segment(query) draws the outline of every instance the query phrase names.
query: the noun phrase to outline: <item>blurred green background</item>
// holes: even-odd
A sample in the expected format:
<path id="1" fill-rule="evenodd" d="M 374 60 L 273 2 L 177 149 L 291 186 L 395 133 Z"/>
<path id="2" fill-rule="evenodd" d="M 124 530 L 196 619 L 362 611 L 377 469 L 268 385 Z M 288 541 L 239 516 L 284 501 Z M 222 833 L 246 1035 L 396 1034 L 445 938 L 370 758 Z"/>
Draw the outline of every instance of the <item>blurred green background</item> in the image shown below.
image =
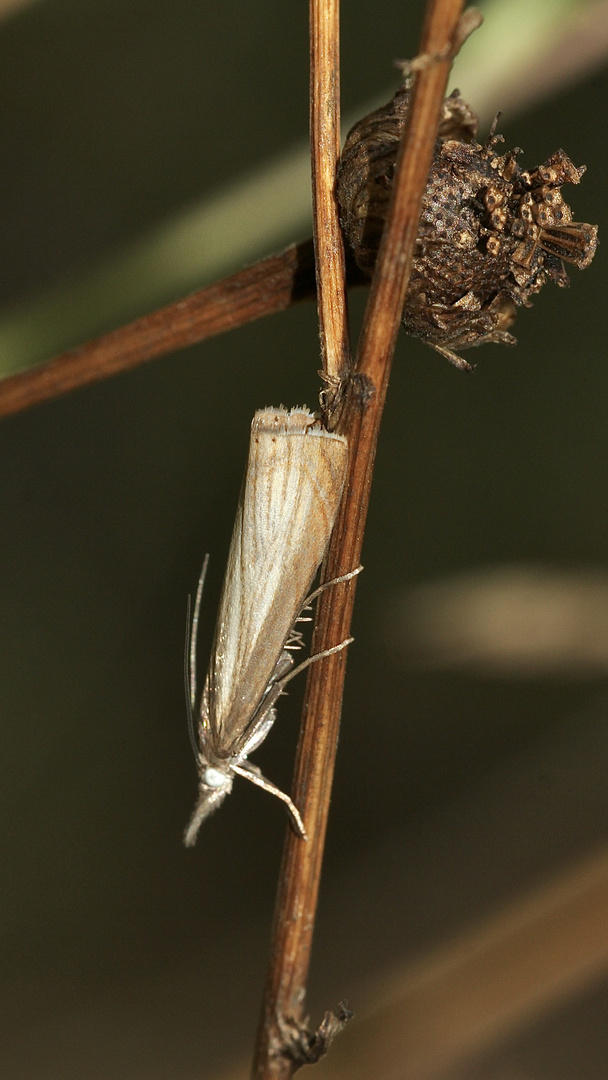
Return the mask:
<path id="1" fill-rule="evenodd" d="M 204 552 L 211 552 L 209 584 L 203 606 L 202 657 L 206 658 L 255 408 L 317 402 L 318 336 L 314 306 L 308 304 L 2 422 L 0 430 L 1 496 L 0 560 L 2 883 L 1 1075 L 17 1080 L 162 1080 L 207 1077 L 249 1052 L 258 1012 L 284 821 L 279 804 L 239 782 L 222 811 L 206 825 L 193 852 L 181 847 L 181 835 L 196 797 L 196 776 L 186 729 L 182 667 L 186 596 L 195 586 Z M 501 567 L 533 567 L 576 588 L 581 572 L 608 575 L 608 459 L 605 248 L 565 293 L 549 285 L 516 323 L 517 350 L 488 346 L 466 355 L 479 366 L 468 378 L 417 342 L 400 337 L 382 433 L 360 579 L 310 996 L 313 1019 L 345 996 L 356 1011 L 359 987 L 389 962 L 418 955 L 606 842 L 608 823 L 608 631 L 580 629 L 594 658 L 537 667 L 448 662 L 439 650 L 420 664 L 400 633 L 412 588 Z M 7 314 L 68 282 L 78 281 L 159 226 L 307 138 L 307 4 L 278 2 L 48 0 L 27 6 L 0 21 L 1 298 Z M 534 167 L 560 146 L 588 171 L 579 188 L 564 191 L 578 219 L 605 226 L 607 72 L 603 68 L 501 119 L 507 146 L 523 146 L 525 167 Z M 533 1080 L 606 1080 L 608 980 L 505 1038 L 491 1052 Z M 423 4 L 350 0 L 343 12 L 343 109 L 349 113 L 397 81 L 392 60 L 415 53 Z M 275 782 L 289 786 L 302 686 L 292 686 L 271 737 L 254 759 Z M 258 255 L 310 233 L 303 229 L 260 247 Z M 365 294 L 352 297 L 353 325 L 359 326 Z"/>

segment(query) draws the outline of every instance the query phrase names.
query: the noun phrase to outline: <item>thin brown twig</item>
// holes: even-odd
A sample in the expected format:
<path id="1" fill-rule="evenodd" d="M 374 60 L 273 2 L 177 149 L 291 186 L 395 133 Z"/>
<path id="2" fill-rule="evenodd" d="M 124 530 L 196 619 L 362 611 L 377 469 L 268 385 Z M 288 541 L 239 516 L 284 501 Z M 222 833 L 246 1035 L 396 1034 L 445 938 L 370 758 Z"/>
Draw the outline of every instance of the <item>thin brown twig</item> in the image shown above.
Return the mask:
<path id="1" fill-rule="evenodd" d="M 0 379 L 0 418 L 12 415 L 90 384 L 131 369 L 149 360 L 187 347 L 265 316 L 274 314 L 302 301 L 314 299 L 316 294 L 313 244 L 311 239 L 293 245 L 203 289 L 25 371 Z M 369 284 L 351 258 L 347 262 L 347 283 L 349 287 Z"/>
<path id="2" fill-rule="evenodd" d="M 416 74 L 412 104 L 394 184 L 393 194 L 360 341 L 357 365 L 340 417 L 339 428 L 349 439 L 349 473 L 338 520 L 333 533 L 324 576 L 326 580 L 344 574 L 359 564 L 378 434 L 398 326 L 409 275 L 421 204 L 433 153 L 435 136 L 451 63 L 451 45 L 457 38 L 463 0 L 429 0 L 419 51 L 434 59 Z M 310 667 L 294 776 L 293 799 L 301 811 L 309 838 L 306 844 L 288 829 L 283 855 L 273 927 L 270 959 L 252 1075 L 254 1080 L 287 1080 L 297 1067 L 298 1046 L 311 1038 L 304 1025 L 305 995 L 340 718 L 346 659 L 344 650 Z M 318 652 L 349 637 L 356 579 L 324 591 L 318 605 L 312 650 Z"/>
<path id="3" fill-rule="evenodd" d="M 309 240 L 285 250 L 170 305 L 164 307 L 35 367 L 0 380 L 0 417 L 7 416 L 91 383 L 132 368 L 150 359 L 193 344 L 266 315 L 280 311 L 302 299 L 312 299 L 315 295 L 313 243 Z"/>
<path id="4" fill-rule="evenodd" d="M 336 170 L 340 154 L 340 109 L 339 0 L 310 0 L 310 128 L 313 199 L 313 226 L 322 366 L 327 385 L 337 387 L 350 368 L 350 350 L 344 248 L 335 193 Z"/>

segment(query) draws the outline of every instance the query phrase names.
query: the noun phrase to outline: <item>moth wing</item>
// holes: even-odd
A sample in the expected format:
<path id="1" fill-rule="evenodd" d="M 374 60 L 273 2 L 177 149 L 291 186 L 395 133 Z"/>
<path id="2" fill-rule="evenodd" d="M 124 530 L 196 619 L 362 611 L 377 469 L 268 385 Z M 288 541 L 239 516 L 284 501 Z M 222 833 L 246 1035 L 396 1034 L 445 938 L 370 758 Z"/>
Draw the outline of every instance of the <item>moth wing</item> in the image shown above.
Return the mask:
<path id="1" fill-rule="evenodd" d="M 207 681 L 209 735 L 214 752 L 220 757 L 229 757 L 239 752 L 315 574 L 323 559 L 337 512 L 346 475 L 347 447 L 345 439 L 327 432 L 305 411 L 264 410 L 255 414 L 245 483 L 232 537 Z"/>

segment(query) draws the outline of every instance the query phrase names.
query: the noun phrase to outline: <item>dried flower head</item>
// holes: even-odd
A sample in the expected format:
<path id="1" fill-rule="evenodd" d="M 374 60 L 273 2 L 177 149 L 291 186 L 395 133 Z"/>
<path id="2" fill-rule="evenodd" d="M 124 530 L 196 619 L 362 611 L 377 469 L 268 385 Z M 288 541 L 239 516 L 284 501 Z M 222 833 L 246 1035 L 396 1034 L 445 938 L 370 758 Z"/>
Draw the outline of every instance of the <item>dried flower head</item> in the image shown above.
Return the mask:
<path id="1" fill-rule="evenodd" d="M 410 280 L 401 319 L 406 331 L 422 339 L 460 368 L 471 368 L 454 350 L 490 342 L 513 344 L 517 341 L 508 331 L 519 306 L 531 306 L 532 298 L 549 278 L 562 287 L 570 284 L 562 259 L 582 269 L 591 263 L 597 244 L 597 226 L 575 222 L 559 190 L 564 183 L 578 184 L 586 167 L 576 168 L 561 149 L 533 171 L 523 171 L 517 163 L 518 148 L 500 156 L 496 148 L 503 138 L 494 134 L 496 121 L 485 146 L 476 141 L 478 120 L 471 108 L 455 90 L 445 101 L 421 215 Z M 343 229 L 361 271 L 372 276 L 389 202 L 398 146 L 410 102 L 410 84 L 406 81 L 390 103 L 361 120 L 348 135 L 338 169 L 337 193 Z"/>

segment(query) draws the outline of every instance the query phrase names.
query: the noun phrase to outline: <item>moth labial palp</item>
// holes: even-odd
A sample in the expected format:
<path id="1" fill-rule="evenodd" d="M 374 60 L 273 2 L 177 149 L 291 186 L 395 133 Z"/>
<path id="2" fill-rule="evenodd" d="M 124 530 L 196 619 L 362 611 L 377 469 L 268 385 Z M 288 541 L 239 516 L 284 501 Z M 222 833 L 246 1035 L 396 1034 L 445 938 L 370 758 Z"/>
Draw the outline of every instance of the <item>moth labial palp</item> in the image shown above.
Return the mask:
<path id="1" fill-rule="evenodd" d="M 232 537 L 208 670 L 198 706 L 196 684 L 196 639 L 206 560 L 201 574 L 186 652 L 186 689 L 199 777 L 199 796 L 184 838 L 186 846 L 194 844 L 201 823 L 224 801 L 237 774 L 278 797 L 286 806 L 296 833 L 307 839 L 301 815 L 290 798 L 261 774 L 260 770 L 246 759 L 266 737 L 276 718 L 276 702 L 289 681 L 312 662 L 346 648 L 350 638 L 295 665 L 291 650 L 302 642 L 295 625 L 307 606 L 325 587 L 354 578 L 361 568 L 328 582 L 308 596 L 312 582 L 326 552 L 345 482 L 348 452 L 345 437 L 328 432 L 307 409 L 269 408 L 256 412 L 252 424 L 247 470 Z"/>

